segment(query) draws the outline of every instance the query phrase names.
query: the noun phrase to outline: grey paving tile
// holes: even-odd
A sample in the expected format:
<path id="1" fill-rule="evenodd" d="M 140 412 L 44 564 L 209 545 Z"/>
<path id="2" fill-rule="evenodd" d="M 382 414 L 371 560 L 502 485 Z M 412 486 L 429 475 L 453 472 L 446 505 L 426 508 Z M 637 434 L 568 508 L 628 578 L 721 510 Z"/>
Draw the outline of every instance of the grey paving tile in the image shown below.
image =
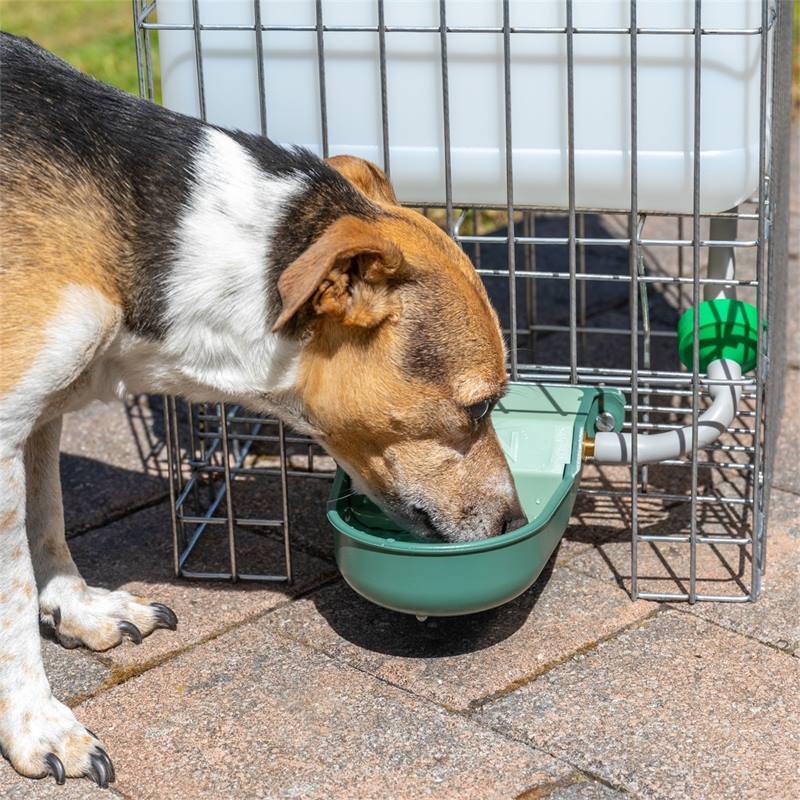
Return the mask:
<path id="1" fill-rule="evenodd" d="M 800 795 L 800 728 L 795 724 L 800 712 L 800 666 L 797 659 L 692 616 L 666 610 L 656 618 L 598 646 L 594 651 L 567 661 L 534 682 L 484 708 L 478 718 L 500 729 L 521 737 L 587 771 L 644 798 L 671 800 L 679 796 L 715 800 L 747 798 L 786 800 Z"/>
<path id="2" fill-rule="evenodd" d="M 797 456 L 800 445 L 800 368 L 787 370 L 784 379 L 784 406 L 779 433 L 776 440 L 774 471 L 772 485 L 774 487 L 800 494 L 800 469 Z"/>
<path id="3" fill-rule="evenodd" d="M 271 798 L 465 798 L 509 798 L 534 785 L 559 781 L 572 770 L 550 757 L 484 729 L 460 715 L 452 714 L 275 634 L 256 622 L 220 637 L 79 706 L 80 718 L 103 735 L 114 757 L 118 777 L 117 788 L 136 799 L 248 797 Z"/>
<path id="4" fill-rule="evenodd" d="M 167 491 L 166 464 L 162 450 L 163 434 L 159 407 L 152 410 L 145 399 L 135 400 L 131 398 L 125 402 L 93 403 L 80 411 L 65 415 L 61 444 L 61 472 L 66 528 L 69 533 L 101 524 L 112 516 L 164 496 Z"/>
<path id="5" fill-rule="evenodd" d="M 43 778 L 39 780 L 33 780 L 19 776 L 4 760 L 0 759 L 0 796 L 6 800 L 112 800 L 116 797 L 115 793 L 104 790 L 87 780 L 68 780 L 64 786 L 58 786 L 52 777 Z"/>
<path id="6" fill-rule="evenodd" d="M 364 671 L 450 707 L 462 709 L 494 693 L 507 691 L 573 652 L 636 621 L 654 610 L 650 603 L 634 603 L 614 586 L 557 568 L 551 574 L 552 565 L 526 594 L 497 609 L 469 616 L 433 619 L 421 624 L 415 617 L 383 609 L 361 598 L 343 583 L 321 589 L 265 618 L 265 625 Z"/>
<path id="7" fill-rule="evenodd" d="M 116 668 L 133 668 L 175 652 L 274 607 L 303 590 L 335 575 L 333 566 L 301 553 L 296 552 L 294 563 L 296 580 L 290 588 L 282 584 L 217 581 L 190 581 L 173 577 L 172 538 L 168 504 L 163 503 L 72 539 L 70 545 L 76 563 L 88 583 L 111 589 L 122 589 L 171 606 L 181 620 L 177 631 L 156 630 L 140 647 L 127 642 L 105 653 L 103 657 Z M 283 569 L 283 550 L 280 541 L 240 531 L 238 553 L 241 562 L 274 572 Z M 199 569 L 221 563 L 227 554 L 227 538 L 223 526 L 209 530 L 193 563 Z"/>
<path id="8" fill-rule="evenodd" d="M 761 595 L 755 603 L 737 604 L 707 603 L 695 604 L 691 609 L 692 613 L 796 655 L 800 656 L 800 540 L 800 496 L 778 491 L 772 492 L 767 548 L 767 569 Z"/>
<path id="9" fill-rule="evenodd" d="M 98 689 L 110 675 L 112 670 L 91 653 L 79 649 L 68 650 L 49 638 L 42 638 L 42 653 L 45 670 L 55 697 L 68 704 Z"/>
<path id="10" fill-rule="evenodd" d="M 561 787 L 546 795 L 547 800 L 622 800 L 622 798 L 629 798 L 629 794 L 624 794 L 597 782 L 581 781 L 569 785 L 565 787 Z M 524 795 L 518 800 L 524 800 Z"/>

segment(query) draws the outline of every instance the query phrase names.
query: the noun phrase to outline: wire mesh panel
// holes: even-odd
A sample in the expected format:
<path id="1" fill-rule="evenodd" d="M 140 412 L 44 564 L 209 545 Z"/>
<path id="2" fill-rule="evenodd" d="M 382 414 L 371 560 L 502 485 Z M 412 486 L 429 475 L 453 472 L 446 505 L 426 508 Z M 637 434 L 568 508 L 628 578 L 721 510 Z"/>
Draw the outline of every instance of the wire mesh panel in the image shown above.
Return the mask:
<path id="1" fill-rule="evenodd" d="M 636 599 L 747 601 L 758 596 L 766 561 L 766 519 L 774 437 L 781 395 L 787 226 L 788 103 L 791 3 L 752 0 L 733 3 L 648 0 L 467 3 L 457 0 L 402 3 L 390 0 L 220 3 L 207 0 L 133 0 L 141 94 L 157 100 L 159 62 L 164 100 L 173 107 L 220 124 L 254 130 L 283 143 L 302 144 L 325 156 L 347 151 L 374 159 L 390 174 L 401 199 L 442 225 L 472 259 L 498 311 L 508 346 L 508 368 L 511 380 L 615 386 L 625 393 L 630 466 L 587 463 L 573 521 L 587 531 L 622 529 L 631 542 L 630 573 L 619 576 Z M 330 477 L 334 466 L 310 441 L 286 432 L 281 423 L 222 406 L 190 406 L 170 398 L 167 405 L 176 572 L 189 577 L 291 579 L 290 478 Z M 678 356 L 677 319 L 703 302 L 729 297 L 749 302 L 757 309 L 757 363 L 743 377 L 715 377 L 700 369 L 700 314 L 693 314 L 685 368 Z M 253 573 L 237 557 L 237 530 L 277 530 L 284 544 L 281 569 Z M 735 417 L 713 443 L 697 440 L 712 389 L 721 385 L 742 391 Z M 259 479 L 274 482 L 273 518 L 237 517 L 234 484 Z M 671 431 L 687 439 L 686 454 L 650 465 L 639 463 L 643 437 Z M 191 569 L 193 549 L 214 529 L 227 543 L 226 567 L 216 570 Z M 353 102 L 365 121 L 352 129 Z M 674 118 L 674 131 L 668 133 L 662 120 Z"/>

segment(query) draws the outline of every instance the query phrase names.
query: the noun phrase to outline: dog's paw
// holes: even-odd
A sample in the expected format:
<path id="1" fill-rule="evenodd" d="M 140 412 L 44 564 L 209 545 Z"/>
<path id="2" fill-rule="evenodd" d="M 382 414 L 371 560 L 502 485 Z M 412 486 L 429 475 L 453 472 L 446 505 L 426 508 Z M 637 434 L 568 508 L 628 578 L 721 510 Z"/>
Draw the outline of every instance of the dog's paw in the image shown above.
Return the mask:
<path id="1" fill-rule="evenodd" d="M 96 651 L 103 651 L 118 645 L 127 637 L 136 644 L 141 644 L 142 639 L 158 628 L 176 629 L 178 620 L 173 611 L 163 604 L 152 602 L 124 591 L 111 591 L 101 588 L 89 587 L 79 578 L 70 578 L 51 583 L 40 596 L 40 614 L 43 621 L 53 627 L 57 638 L 64 647 L 71 648 L 83 646 Z"/>
<path id="2" fill-rule="evenodd" d="M 13 699 L 8 701 L 11 707 L 4 710 L 2 718 L 9 730 L 3 730 L 0 739 L 0 752 L 22 776 L 38 779 L 52 774 L 58 784 L 64 784 L 66 777 L 87 777 L 105 789 L 115 779 L 114 768 L 110 758 L 97 738 L 77 721 L 71 710 L 51 696 L 47 699 L 27 703 L 24 707 L 19 705 L 19 697 L 15 708 Z"/>

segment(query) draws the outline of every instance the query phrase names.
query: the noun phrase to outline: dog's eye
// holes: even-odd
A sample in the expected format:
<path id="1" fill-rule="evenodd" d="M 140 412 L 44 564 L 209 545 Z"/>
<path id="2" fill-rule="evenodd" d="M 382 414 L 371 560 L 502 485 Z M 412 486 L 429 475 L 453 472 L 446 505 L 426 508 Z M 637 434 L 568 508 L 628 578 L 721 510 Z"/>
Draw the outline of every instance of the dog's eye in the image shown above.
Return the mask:
<path id="1" fill-rule="evenodd" d="M 487 399 L 466 407 L 466 410 L 469 414 L 475 423 L 477 423 L 487 415 L 493 406 L 493 402 Z"/>

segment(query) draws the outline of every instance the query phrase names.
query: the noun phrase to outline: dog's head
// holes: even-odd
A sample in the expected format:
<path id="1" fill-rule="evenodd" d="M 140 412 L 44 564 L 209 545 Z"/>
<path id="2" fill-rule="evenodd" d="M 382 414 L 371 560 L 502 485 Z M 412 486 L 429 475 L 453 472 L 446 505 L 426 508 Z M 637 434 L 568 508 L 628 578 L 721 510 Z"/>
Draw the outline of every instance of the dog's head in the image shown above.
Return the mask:
<path id="1" fill-rule="evenodd" d="M 305 417 L 321 442 L 349 474 L 355 487 L 378 503 L 405 526 L 427 536 L 452 541 L 486 538 L 525 524 L 510 471 L 490 421 L 490 412 L 506 387 L 505 352 L 499 322 L 472 264 L 451 238 L 421 214 L 398 206 L 390 183 L 377 167 L 359 159 L 338 156 L 328 162 L 377 205 L 379 213 L 370 218 L 345 216 L 332 223 L 308 249 L 283 272 L 278 285 L 283 308 L 273 328 L 278 331 L 290 324 L 304 335 L 297 387 Z"/>

